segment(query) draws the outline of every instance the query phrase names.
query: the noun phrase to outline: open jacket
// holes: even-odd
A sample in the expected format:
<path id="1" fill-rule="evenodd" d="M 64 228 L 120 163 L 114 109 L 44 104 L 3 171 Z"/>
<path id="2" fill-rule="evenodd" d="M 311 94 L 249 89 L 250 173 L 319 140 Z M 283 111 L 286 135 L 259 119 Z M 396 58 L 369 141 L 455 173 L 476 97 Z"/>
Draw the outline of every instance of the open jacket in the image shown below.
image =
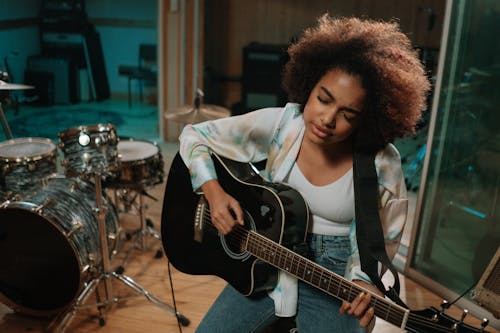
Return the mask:
<path id="1" fill-rule="evenodd" d="M 267 180 L 273 182 L 282 182 L 288 174 L 296 160 L 301 144 L 305 128 L 303 117 L 298 104 L 289 103 L 283 108 L 266 108 L 242 115 L 185 126 L 180 137 L 180 154 L 190 172 L 193 190 L 197 190 L 206 181 L 217 178 L 212 160 L 209 154 L 210 150 L 222 156 L 241 162 L 257 162 L 267 159 L 265 169 L 261 174 Z M 387 254 L 391 260 L 396 253 L 406 220 L 408 204 L 405 183 L 401 168 L 400 156 L 393 144 L 389 144 L 376 154 L 375 163 L 379 185 L 379 212 L 385 238 Z M 277 316 L 292 316 L 296 313 L 297 293 L 297 282 L 295 278 L 281 271 L 278 284 L 270 294 L 275 303 Z M 345 277 L 350 280 L 356 279 L 371 282 L 367 275 L 361 270 L 354 220 L 350 229 L 351 254 L 348 260 Z"/>

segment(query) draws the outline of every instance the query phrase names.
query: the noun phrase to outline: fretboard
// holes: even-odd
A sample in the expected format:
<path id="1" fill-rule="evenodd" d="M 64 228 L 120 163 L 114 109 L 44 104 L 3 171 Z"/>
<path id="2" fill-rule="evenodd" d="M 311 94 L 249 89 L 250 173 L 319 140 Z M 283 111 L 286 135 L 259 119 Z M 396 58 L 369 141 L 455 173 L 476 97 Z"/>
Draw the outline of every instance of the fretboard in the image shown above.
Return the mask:
<path id="1" fill-rule="evenodd" d="M 389 322 L 397 326 L 404 328 L 406 321 L 406 309 L 366 290 L 344 278 L 283 246 L 272 241 L 254 231 L 249 231 L 246 239 L 245 250 L 261 260 L 270 264 L 323 291 L 328 294 L 341 300 L 350 302 L 363 291 L 372 294 L 370 305 L 374 308 L 376 316 Z"/>

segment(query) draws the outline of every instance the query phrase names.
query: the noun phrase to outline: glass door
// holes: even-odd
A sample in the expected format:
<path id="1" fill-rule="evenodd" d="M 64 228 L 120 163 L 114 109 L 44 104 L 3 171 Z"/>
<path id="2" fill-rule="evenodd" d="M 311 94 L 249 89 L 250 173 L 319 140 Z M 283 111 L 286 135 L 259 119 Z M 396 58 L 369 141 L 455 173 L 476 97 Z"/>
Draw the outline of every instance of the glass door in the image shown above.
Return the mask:
<path id="1" fill-rule="evenodd" d="M 492 258 L 500 243 L 500 113 L 498 109 L 500 102 L 500 2 L 493 0 L 481 0 L 473 1 L 459 0 L 448 3 L 449 17 L 448 32 L 443 40 L 446 45 L 442 45 L 445 52 L 440 65 L 429 135 L 427 153 L 416 216 L 418 227 L 414 232 L 409 261 L 409 272 L 413 271 L 457 295 L 461 294 L 476 283 Z"/>

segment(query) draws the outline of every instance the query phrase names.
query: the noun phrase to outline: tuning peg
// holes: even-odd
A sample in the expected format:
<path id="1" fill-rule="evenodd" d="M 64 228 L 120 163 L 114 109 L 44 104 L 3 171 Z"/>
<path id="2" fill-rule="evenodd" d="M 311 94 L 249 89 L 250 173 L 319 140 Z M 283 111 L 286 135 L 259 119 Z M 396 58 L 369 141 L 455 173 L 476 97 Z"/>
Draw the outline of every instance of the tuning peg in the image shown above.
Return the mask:
<path id="1" fill-rule="evenodd" d="M 468 314 L 469 310 L 468 312 L 468 309 L 464 309 L 462 313 L 460 322 L 463 323 L 463 322 L 465 318 Z"/>
<path id="2" fill-rule="evenodd" d="M 442 311 L 440 312 L 443 312 L 449 308 L 450 306 L 449 302 L 447 300 L 443 300 L 441 304 L 440 305 Z"/>
<path id="3" fill-rule="evenodd" d="M 457 324 L 458 323 L 453 324 L 452 329 L 455 333 L 458 329 L 458 326 L 463 324 L 463 322 L 465 318 L 468 314 L 469 311 L 466 309 L 464 309 L 461 316 L 460 322 Z"/>
<path id="4" fill-rule="evenodd" d="M 484 331 L 486 327 L 489 323 L 489 320 L 487 318 L 483 318 L 481 325 L 481 332 L 485 332 Z"/>

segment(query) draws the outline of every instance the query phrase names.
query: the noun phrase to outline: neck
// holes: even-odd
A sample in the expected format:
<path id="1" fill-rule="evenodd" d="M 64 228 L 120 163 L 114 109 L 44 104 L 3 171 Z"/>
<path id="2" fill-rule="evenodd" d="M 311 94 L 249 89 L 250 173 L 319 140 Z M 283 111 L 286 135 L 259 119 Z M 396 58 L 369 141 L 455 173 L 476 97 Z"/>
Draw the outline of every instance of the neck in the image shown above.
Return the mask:
<path id="1" fill-rule="evenodd" d="M 303 142 L 301 149 L 301 153 L 304 153 L 309 156 L 314 157 L 314 159 L 308 158 L 309 161 L 314 160 L 318 161 L 321 160 L 326 164 L 332 165 L 341 163 L 342 161 L 351 160 L 352 162 L 352 143 L 350 139 L 345 141 L 333 143 L 329 145 L 324 145 L 316 144 L 309 142 Z"/>

